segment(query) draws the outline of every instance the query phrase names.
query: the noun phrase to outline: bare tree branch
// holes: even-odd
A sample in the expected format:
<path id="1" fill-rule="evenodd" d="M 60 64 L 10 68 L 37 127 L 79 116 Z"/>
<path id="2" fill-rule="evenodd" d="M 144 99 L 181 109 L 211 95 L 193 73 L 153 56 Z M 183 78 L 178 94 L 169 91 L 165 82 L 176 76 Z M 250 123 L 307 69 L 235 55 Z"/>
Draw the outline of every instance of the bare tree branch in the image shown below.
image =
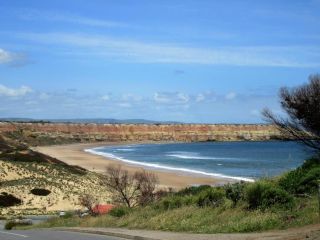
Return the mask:
<path id="1" fill-rule="evenodd" d="M 282 107 L 287 114 L 287 118 L 276 116 L 268 109 L 264 109 L 262 113 L 265 118 L 265 120 L 277 126 L 284 136 L 294 140 L 298 140 L 307 146 L 318 152 L 320 151 L 320 75 L 314 75 L 309 77 L 309 83 L 293 89 L 283 88 L 280 91 L 280 102 Z"/>
<path id="2" fill-rule="evenodd" d="M 93 215 L 94 213 L 93 209 L 96 204 L 97 204 L 97 200 L 92 196 L 87 194 L 84 195 L 79 197 L 79 204 L 84 207 L 87 208 L 90 214 Z"/>
<path id="3" fill-rule="evenodd" d="M 137 172 L 133 174 L 129 174 L 128 170 L 123 170 L 120 165 L 117 166 L 111 165 L 107 167 L 105 181 L 107 188 L 111 191 L 112 195 L 113 201 L 120 204 L 124 204 L 130 208 L 139 205 L 144 205 L 154 200 L 154 191 L 158 182 L 157 177 L 153 174 L 145 171 Z"/>

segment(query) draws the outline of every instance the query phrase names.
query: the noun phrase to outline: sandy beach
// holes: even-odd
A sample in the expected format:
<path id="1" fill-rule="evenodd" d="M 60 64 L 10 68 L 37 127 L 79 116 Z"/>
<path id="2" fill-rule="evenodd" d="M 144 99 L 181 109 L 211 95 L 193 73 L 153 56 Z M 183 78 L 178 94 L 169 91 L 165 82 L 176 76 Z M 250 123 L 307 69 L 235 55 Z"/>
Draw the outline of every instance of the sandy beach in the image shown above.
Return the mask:
<path id="1" fill-rule="evenodd" d="M 109 145 L 114 145 L 131 144 L 133 143 L 116 143 L 105 142 L 101 143 L 94 143 L 72 144 L 64 145 L 44 146 L 34 147 L 33 149 L 42 153 L 46 154 L 50 156 L 58 159 L 70 165 L 77 165 L 82 167 L 88 170 L 97 172 L 101 173 L 105 172 L 107 166 L 111 164 L 120 164 L 122 167 L 130 172 L 134 172 L 143 169 L 139 166 L 126 164 L 124 162 L 85 152 L 84 150 L 90 148 Z M 228 182 L 228 180 L 220 178 L 207 177 L 203 177 L 198 175 L 191 175 L 180 172 L 173 172 L 151 169 L 153 170 L 147 169 L 156 174 L 159 179 L 159 183 L 160 187 L 164 187 L 181 188 L 193 185 L 209 184 L 212 185 L 222 184 Z"/>

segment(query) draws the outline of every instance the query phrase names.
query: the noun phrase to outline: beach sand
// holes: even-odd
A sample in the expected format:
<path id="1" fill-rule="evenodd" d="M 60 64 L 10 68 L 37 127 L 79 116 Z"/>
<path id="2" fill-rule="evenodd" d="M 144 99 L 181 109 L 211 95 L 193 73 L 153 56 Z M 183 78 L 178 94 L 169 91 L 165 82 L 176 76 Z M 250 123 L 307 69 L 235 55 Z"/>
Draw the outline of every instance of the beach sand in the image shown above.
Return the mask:
<path id="1" fill-rule="evenodd" d="M 105 142 L 103 143 L 92 143 L 72 144 L 62 145 L 44 146 L 34 147 L 33 149 L 42 153 L 58 159 L 70 165 L 77 165 L 82 167 L 88 170 L 93 171 L 100 173 L 104 173 L 106 171 L 106 167 L 111 164 L 120 164 L 122 168 L 127 170 L 132 173 L 138 170 L 143 169 L 139 166 L 135 165 L 130 165 L 121 161 L 85 152 L 84 150 L 90 148 L 109 145 L 114 145 L 133 144 L 131 143 L 115 143 Z M 147 169 L 147 171 L 152 172 L 156 174 L 159 180 L 159 186 L 168 188 L 169 187 L 177 189 L 189 186 L 196 185 L 202 185 L 206 184 L 213 185 L 218 185 L 223 184 L 230 181 L 225 179 L 219 178 L 207 177 L 203 177 L 200 175 L 192 175 L 181 172 L 166 171 L 150 169 Z"/>

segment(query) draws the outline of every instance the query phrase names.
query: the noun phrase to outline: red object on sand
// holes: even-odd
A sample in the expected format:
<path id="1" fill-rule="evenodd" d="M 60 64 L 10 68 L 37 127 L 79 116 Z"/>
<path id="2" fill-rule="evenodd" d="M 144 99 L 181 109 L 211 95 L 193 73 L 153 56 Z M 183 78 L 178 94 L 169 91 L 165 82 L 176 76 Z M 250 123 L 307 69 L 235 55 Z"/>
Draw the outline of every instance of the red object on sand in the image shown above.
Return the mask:
<path id="1" fill-rule="evenodd" d="M 99 204 L 95 206 L 94 205 L 93 212 L 96 214 L 107 214 L 111 209 L 115 207 L 114 205 L 110 204 Z"/>

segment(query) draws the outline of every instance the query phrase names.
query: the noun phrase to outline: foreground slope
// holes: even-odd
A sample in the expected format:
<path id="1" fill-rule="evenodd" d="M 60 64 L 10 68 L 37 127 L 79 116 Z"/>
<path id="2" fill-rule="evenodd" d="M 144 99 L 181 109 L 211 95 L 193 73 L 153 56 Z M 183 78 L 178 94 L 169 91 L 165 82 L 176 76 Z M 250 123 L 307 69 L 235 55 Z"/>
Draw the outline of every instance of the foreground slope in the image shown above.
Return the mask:
<path id="1" fill-rule="evenodd" d="M 86 170 L 76 166 L 71 166 L 48 156 L 29 149 L 27 145 L 12 139 L 0 136 L 0 165 L 1 193 L 13 196 L 23 202 L 9 207 L 0 207 L 0 215 L 46 213 L 61 210 L 72 210 L 80 208 L 78 201 L 79 197 L 85 194 L 89 194 L 97 198 L 99 202 L 109 202 L 109 197 L 108 192 L 104 186 L 101 175 Z M 49 194 L 45 196 L 36 192 L 32 193 L 32 189 L 46 189 Z"/>

